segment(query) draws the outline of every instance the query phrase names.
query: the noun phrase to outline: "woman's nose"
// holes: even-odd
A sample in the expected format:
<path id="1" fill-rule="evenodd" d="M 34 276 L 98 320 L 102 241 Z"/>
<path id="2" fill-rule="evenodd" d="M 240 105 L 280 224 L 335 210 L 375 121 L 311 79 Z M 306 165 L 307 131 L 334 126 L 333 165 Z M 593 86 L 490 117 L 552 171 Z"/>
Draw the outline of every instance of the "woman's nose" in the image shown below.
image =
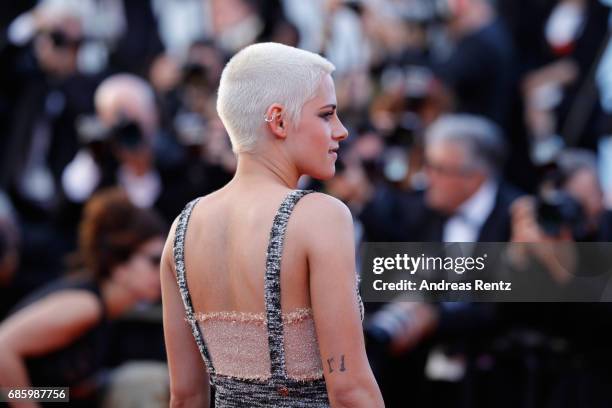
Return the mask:
<path id="1" fill-rule="evenodd" d="M 333 137 L 335 140 L 340 141 L 345 140 L 348 136 L 349 135 L 348 131 L 345 127 L 340 120 L 338 120 L 338 124 L 334 130 Z"/>

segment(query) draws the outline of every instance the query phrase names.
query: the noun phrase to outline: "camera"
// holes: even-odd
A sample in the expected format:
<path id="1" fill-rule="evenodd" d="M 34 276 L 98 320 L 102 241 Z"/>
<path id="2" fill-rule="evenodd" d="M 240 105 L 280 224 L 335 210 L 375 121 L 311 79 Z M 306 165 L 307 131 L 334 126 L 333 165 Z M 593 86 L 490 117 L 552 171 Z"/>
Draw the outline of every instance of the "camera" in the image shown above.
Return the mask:
<path id="1" fill-rule="evenodd" d="M 129 150 L 138 150 L 147 142 L 139 124 L 133 120 L 124 118 L 119 120 L 115 125 L 109 128 L 104 125 L 96 115 L 83 115 L 78 117 L 75 122 L 75 127 L 81 144 L 96 149 L 100 149 L 105 146 L 115 145 L 117 147 Z"/>
<path id="2" fill-rule="evenodd" d="M 546 235 L 553 237 L 559 237 L 563 227 L 569 228 L 574 239 L 579 240 L 585 235 L 585 229 L 583 225 L 584 213 L 582 207 L 573 197 L 561 190 L 555 189 L 543 193 L 538 196 L 536 202 L 536 217 L 538 223 Z"/>
<path id="3" fill-rule="evenodd" d="M 364 335 L 366 342 L 366 348 L 372 370 L 376 376 L 381 376 L 384 370 L 385 361 L 388 361 L 390 354 L 390 347 L 393 340 L 404 333 L 406 329 L 410 330 L 413 326 L 417 318 L 413 310 L 405 307 L 400 302 L 387 304 L 382 307 L 366 320 L 364 328 Z"/>
<path id="4" fill-rule="evenodd" d="M 384 306 L 373 315 L 367 322 L 365 326 L 365 337 L 370 345 L 375 345 L 386 348 L 399 333 L 415 319 L 411 310 L 404 307 L 399 303 L 391 303 Z"/>
<path id="5" fill-rule="evenodd" d="M 364 6 L 362 2 L 363 1 L 355 0 L 347 0 L 345 3 L 346 7 L 354 11 L 357 15 L 362 16 L 364 12 Z"/>
<path id="6" fill-rule="evenodd" d="M 52 43 L 55 48 L 78 48 L 81 43 L 81 40 L 77 39 L 70 38 L 66 33 L 58 29 L 54 29 L 45 33 L 50 39 Z"/>
<path id="7" fill-rule="evenodd" d="M 118 147 L 133 151 L 141 148 L 145 143 L 145 139 L 140 127 L 135 121 L 123 119 L 118 122 L 109 132 L 110 140 L 118 146 Z"/>

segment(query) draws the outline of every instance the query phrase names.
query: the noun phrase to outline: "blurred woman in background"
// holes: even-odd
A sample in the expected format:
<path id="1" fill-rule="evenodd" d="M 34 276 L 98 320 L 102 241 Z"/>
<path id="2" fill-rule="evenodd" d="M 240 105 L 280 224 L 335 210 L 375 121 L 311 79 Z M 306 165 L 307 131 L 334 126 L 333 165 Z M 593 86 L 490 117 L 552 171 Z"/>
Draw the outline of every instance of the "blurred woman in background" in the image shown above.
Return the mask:
<path id="1" fill-rule="evenodd" d="M 33 386 L 59 386 L 70 387 L 70 399 L 72 403 L 82 400 L 91 402 L 94 397 L 98 382 L 96 378 L 104 364 L 109 334 L 109 323 L 143 301 L 157 301 L 160 295 L 159 265 L 166 229 L 164 223 L 156 213 L 134 206 L 122 190 L 110 189 L 95 195 L 86 205 L 79 232 L 79 258 L 83 266 L 83 271 L 47 285 L 24 299 L 0 326 L 0 386 L 14 388 Z M 23 402 L 14 406 L 38 406 L 30 402 Z"/>

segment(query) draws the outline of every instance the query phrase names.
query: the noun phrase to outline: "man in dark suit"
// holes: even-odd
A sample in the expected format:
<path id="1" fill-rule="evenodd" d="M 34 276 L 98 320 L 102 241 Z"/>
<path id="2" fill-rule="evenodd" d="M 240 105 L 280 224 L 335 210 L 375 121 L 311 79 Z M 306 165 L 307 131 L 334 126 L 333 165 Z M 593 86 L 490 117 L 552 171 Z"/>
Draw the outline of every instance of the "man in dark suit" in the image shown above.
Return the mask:
<path id="1" fill-rule="evenodd" d="M 425 140 L 426 170 L 429 184 L 425 191 L 405 193 L 384 188 L 378 190 L 371 201 L 366 205 L 360 215 L 368 241 L 472 242 L 492 242 L 507 241 L 510 237 L 510 205 L 521 193 L 503 182 L 500 177 L 505 151 L 505 145 L 496 125 L 480 116 L 462 115 L 444 115 L 428 129 Z"/>
<path id="2" fill-rule="evenodd" d="M 408 193 L 380 189 L 360 214 L 367 241 L 455 242 L 490 242 L 509 241 L 511 233 L 511 204 L 521 194 L 504 183 L 500 176 L 505 154 L 505 144 L 497 126 L 488 119 L 474 115 L 457 114 L 443 116 L 431 125 L 425 135 L 425 156 L 428 185 L 425 191 Z M 494 304 L 457 302 L 436 304 L 410 304 L 406 307 L 407 319 L 403 319 L 404 328 L 397 331 L 390 344 L 397 356 L 389 360 L 380 381 L 388 406 L 402 406 L 403 396 L 394 392 L 402 389 L 401 384 L 407 376 L 422 381 L 421 396 L 415 397 L 414 406 L 434 404 L 424 390 L 433 386 L 422 380 L 424 367 L 434 345 L 451 341 L 455 350 L 466 352 L 477 343 L 477 338 L 495 324 L 496 315 Z M 437 403 L 449 403 L 461 393 L 461 384 L 456 382 L 436 395 L 447 395 Z M 437 353 L 437 362 L 444 358 L 441 353 Z M 439 384 L 434 386 L 440 391 Z"/>

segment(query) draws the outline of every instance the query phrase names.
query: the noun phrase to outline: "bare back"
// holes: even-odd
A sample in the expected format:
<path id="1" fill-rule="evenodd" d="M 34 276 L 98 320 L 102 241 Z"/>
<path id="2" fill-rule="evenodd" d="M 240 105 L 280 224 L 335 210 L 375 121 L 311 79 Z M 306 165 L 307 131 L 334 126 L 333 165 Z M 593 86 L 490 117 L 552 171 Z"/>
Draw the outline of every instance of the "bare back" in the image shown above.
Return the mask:
<path id="1" fill-rule="evenodd" d="M 264 313 L 264 279 L 267 249 L 273 218 L 283 199 L 292 190 L 275 187 L 268 187 L 254 191 L 245 191 L 229 186 L 201 199 L 193 210 L 185 241 L 185 257 L 186 275 L 195 312 L 207 313 L 231 311 L 253 313 Z M 310 302 L 306 251 L 300 240 L 299 204 L 288 222 L 281 264 L 281 304 L 283 312 L 310 307 Z"/>
<path id="2" fill-rule="evenodd" d="M 260 406 L 296 406 L 329 407 L 328 390 L 343 387 L 342 382 L 373 382 L 373 377 L 367 363 L 357 308 L 363 319 L 363 309 L 354 279 L 354 254 L 349 231 L 350 219 L 345 208 L 325 196 L 306 191 L 281 188 L 261 188 L 256 191 L 232 189 L 231 184 L 223 190 L 187 205 L 177 220 L 175 233 L 172 239 L 177 282 L 191 331 L 216 391 L 215 400 L 220 407 Z M 354 376 L 331 376 L 335 371 L 330 365 L 336 360 L 340 361 L 340 372 L 347 372 L 346 361 L 358 368 Z M 167 307 L 163 320 L 170 322 L 170 309 L 176 310 L 176 303 Z M 302 204 L 302 216 L 298 205 L 306 195 L 313 197 L 313 202 Z M 328 374 L 323 371 L 323 355 L 330 366 Z M 237 195 L 244 200 L 239 202 L 234 200 Z M 338 333 L 351 333 L 348 338 Z"/>

